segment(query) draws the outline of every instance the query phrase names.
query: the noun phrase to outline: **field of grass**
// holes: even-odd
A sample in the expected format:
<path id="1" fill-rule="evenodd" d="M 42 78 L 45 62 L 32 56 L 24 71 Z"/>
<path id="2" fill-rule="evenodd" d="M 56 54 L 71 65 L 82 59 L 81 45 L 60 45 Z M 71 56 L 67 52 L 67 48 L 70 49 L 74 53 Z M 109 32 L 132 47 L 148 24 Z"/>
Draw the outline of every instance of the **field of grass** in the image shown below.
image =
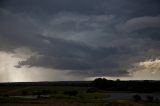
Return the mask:
<path id="1" fill-rule="evenodd" d="M 37 86 L 0 86 L 0 106 L 160 106 L 160 103 L 156 103 L 138 102 L 138 103 L 131 101 L 126 101 L 128 100 L 122 101 L 110 101 L 106 99 L 110 95 L 107 95 L 107 92 L 93 88 L 89 87 L 69 86 L 39 86 L 35 85 Z M 27 98 L 15 97 L 18 96 L 27 96 L 29 95 L 36 96 L 36 98 Z M 48 95 L 45 97 L 43 97 L 43 95 Z"/>

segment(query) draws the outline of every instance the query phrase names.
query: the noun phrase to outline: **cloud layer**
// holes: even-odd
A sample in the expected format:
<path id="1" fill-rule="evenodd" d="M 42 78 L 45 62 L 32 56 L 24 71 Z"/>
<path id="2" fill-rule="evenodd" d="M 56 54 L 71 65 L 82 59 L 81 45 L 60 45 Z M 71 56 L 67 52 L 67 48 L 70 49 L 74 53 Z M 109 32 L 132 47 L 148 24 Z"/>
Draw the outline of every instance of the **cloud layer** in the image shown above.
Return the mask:
<path id="1" fill-rule="evenodd" d="M 113 77 L 123 77 L 130 76 L 130 69 L 137 63 L 151 59 L 157 59 L 160 55 L 160 30 L 160 10 L 158 5 L 160 2 L 157 0 L 153 1 L 149 0 L 136 1 L 130 0 L 121 0 L 121 4 L 119 1 L 107 0 L 100 0 L 102 1 L 94 0 L 77 1 L 69 0 L 68 1 L 62 0 L 61 2 L 57 0 L 47 1 L 49 0 L 36 2 L 30 0 L 26 1 L 16 0 L 15 1 L 9 0 L 1 1 L 0 10 L 0 51 L 4 52 L 8 52 L 13 54 L 20 58 L 26 58 L 19 61 L 15 66 L 18 70 L 28 66 L 28 70 L 35 68 L 43 68 L 44 72 L 48 69 L 53 70 L 58 70 L 58 72 L 66 72 L 74 76 L 80 75 L 86 77 L 106 76 Z M 28 54 L 27 56 L 21 55 L 22 52 Z M 16 3 L 22 4 L 20 6 Z M 16 51 L 20 49 L 22 51 Z"/>
<path id="2" fill-rule="evenodd" d="M 118 25 L 117 28 L 117 30 L 124 32 L 131 32 L 144 29 L 149 28 L 160 28 L 160 16 L 153 16 L 155 17 L 151 16 L 153 17 L 149 16 L 143 16 L 145 17 L 140 17 L 131 19 L 126 22 L 126 23 Z"/>

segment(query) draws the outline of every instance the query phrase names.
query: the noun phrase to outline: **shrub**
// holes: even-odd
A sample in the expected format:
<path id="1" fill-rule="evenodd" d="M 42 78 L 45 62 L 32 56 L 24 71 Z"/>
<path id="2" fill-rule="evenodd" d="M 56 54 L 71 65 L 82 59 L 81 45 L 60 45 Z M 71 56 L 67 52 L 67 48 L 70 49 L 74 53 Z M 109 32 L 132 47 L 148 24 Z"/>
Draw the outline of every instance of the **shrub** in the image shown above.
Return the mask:
<path id="1" fill-rule="evenodd" d="M 91 88 L 87 89 L 86 93 L 94 93 L 100 91 L 96 88 Z"/>
<path id="2" fill-rule="evenodd" d="M 50 90 L 43 90 L 42 89 L 41 94 L 46 95 L 50 94 Z"/>
<path id="3" fill-rule="evenodd" d="M 134 95 L 133 98 L 135 102 L 138 102 L 142 100 L 140 95 Z"/>
<path id="4" fill-rule="evenodd" d="M 154 100 L 153 96 L 147 96 L 146 98 L 148 102 L 153 102 Z"/>
<path id="5" fill-rule="evenodd" d="M 51 92 L 54 94 L 55 94 L 59 93 L 56 91 Z"/>
<path id="6" fill-rule="evenodd" d="M 78 91 L 74 90 L 67 90 L 69 91 L 64 91 L 64 94 L 67 95 L 72 96 L 76 96 L 78 93 Z"/>
<path id="7" fill-rule="evenodd" d="M 24 90 L 22 92 L 23 97 L 24 95 L 25 97 L 28 93 L 28 91 Z"/>
<path id="8" fill-rule="evenodd" d="M 159 99 L 157 97 L 155 100 L 156 103 L 159 103 Z"/>

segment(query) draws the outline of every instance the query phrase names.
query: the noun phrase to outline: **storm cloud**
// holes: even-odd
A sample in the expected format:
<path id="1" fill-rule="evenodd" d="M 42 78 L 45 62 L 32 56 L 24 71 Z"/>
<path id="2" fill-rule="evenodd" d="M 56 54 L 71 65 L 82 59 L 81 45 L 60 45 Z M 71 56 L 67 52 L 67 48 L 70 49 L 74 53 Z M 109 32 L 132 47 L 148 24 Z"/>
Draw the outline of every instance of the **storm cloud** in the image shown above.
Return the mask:
<path id="1" fill-rule="evenodd" d="M 30 51 L 27 58 L 20 60 L 14 67 L 18 69 L 18 70 L 24 67 L 33 68 L 43 68 L 45 73 L 45 69 L 57 70 L 61 72 L 68 72 L 73 75 L 78 75 L 86 77 L 107 76 L 111 77 L 124 76 L 130 76 L 130 70 L 136 63 L 152 59 L 158 59 L 160 56 L 160 8 L 159 9 L 160 2 L 157 0 L 140 0 L 142 1 L 126 0 L 117 1 L 109 0 L 66 0 L 54 0 L 50 1 L 48 0 L 44 1 L 40 0 L 35 1 L 29 0 L 2 0 L 0 3 L 0 51 L 5 52 L 9 52 L 20 57 L 20 53 L 17 53 L 16 49 L 29 49 Z"/>
<path id="2" fill-rule="evenodd" d="M 150 17 L 144 16 L 146 17 L 140 17 L 131 19 L 126 22 L 126 23 L 118 25 L 117 28 L 119 31 L 128 32 L 132 32 L 138 30 L 149 28 L 160 28 L 160 16 Z"/>

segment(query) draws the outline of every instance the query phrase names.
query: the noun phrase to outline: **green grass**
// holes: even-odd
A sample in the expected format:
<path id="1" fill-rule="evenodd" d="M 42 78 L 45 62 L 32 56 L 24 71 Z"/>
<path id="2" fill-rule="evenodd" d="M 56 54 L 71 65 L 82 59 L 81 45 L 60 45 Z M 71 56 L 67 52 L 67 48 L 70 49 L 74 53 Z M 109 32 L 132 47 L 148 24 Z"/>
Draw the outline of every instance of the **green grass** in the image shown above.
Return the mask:
<path id="1" fill-rule="evenodd" d="M 66 103 L 64 102 L 69 102 L 86 103 L 103 103 L 103 101 L 99 99 L 106 97 L 105 96 L 104 92 L 101 91 L 101 92 L 98 91 L 93 93 L 89 93 L 85 92 L 90 88 L 88 87 L 79 87 L 63 86 L 37 86 L 25 87 L 26 86 L 22 87 L 6 88 L 6 92 L 2 92 L 5 93 L 6 93 L 10 96 L 15 95 L 22 95 L 22 93 L 24 90 L 27 91 L 27 95 L 32 95 L 33 93 L 45 91 L 49 91 L 49 95 L 52 95 L 48 98 L 37 98 L 36 100 L 32 99 L 13 98 L 9 97 L 5 96 L 7 97 L 2 96 L 0 102 L 3 103 L 12 103 L 35 102 L 45 102 L 47 103 L 53 101 L 60 101 Z M 78 93 L 74 96 L 71 96 L 64 93 L 66 91 L 74 91 L 74 90 Z"/>
<path id="2" fill-rule="evenodd" d="M 138 103 L 130 101 L 123 100 L 115 101 L 108 101 L 103 99 L 107 97 L 107 93 L 105 91 L 95 90 L 95 91 L 91 93 L 87 93 L 87 90 L 91 88 L 87 87 L 80 87 L 62 86 L 15 86 L 13 87 L 0 87 L 0 94 L 5 94 L 5 93 L 9 95 L 22 95 L 22 91 L 24 91 L 24 90 L 28 92 L 28 95 L 30 95 L 35 92 L 41 92 L 45 90 L 48 91 L 51 96 L 47 98 L 40 98 L 42 97 L 35 99 L 28 99 L 16 98 L 4 96 L 0 96 L 0 104 L 9 104 L 12 106 L 11 104 L 17 104 L 14 106 L 16 106 L 19 104 L 28 104 L 32 106 L 32 105 L 34 106 L 34 104 L 43 105 L 48 106 L 46 105 L 51 104 L 55 106 L 74 106 L 73 104 L 80 106 L 160 106 L 160 103 L 154 103 L 142 102 Z M 78 92 L 75 96 L 71 96 L 64 93 L 66 91 L 72 91 L 74 90 Z"/>
<path id="3" fill-rule="evenodd" d="M 146 106 L 160 106 L 160 103 L 145 103 Z"/>

